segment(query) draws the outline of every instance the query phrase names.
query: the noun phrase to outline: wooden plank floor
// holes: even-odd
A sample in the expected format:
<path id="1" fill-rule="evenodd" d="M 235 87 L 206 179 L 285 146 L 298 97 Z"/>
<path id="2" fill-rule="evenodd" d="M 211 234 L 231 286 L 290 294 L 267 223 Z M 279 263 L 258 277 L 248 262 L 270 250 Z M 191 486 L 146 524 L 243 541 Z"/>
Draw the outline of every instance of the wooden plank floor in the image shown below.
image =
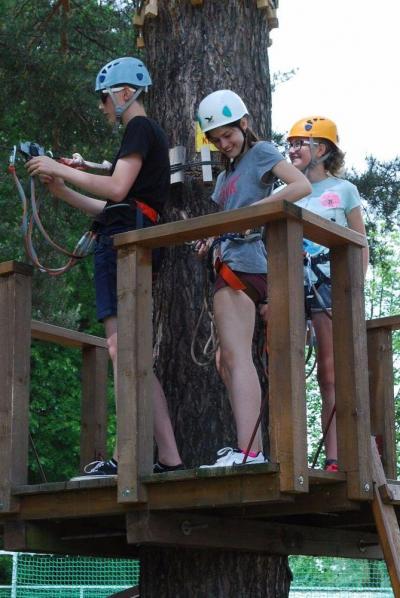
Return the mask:
<path id="1" fill-rule="evenodd" d="M 313 499 L 307 493 L 302 497 L 291 494 L 282 494 L 279 489 L 279 467 L 274 464 L 261 464 L 242 468 L 195 469 L 152 475 L 144 479 L 148 493 L 148 503 L 131 503 L 121 504 L 117 502 L 117 480 L 113 478 L 77 481 L 70 481 L 20 486 L 14 489 L 13 494 L 20 502 L 19 515 L 20 519 L 63 518 L 84 517 L 121 514 L 133 509 L 164 510 L 226 508 L 262 507 L 275 504 L 274 512 L 280 511 L 278 505 L 282 505 L 282 512 L 287 513 L 292 505 L 293 512 L 296 512 L 296 503 L 299 499 L 298 509 L 303 513 L 308 500 L 314 509 L 321 500 L 321 505 L 338 493 L 338 503 L 343 503 L 344 510 L 350 506 L 344 491 L 346 476 L 342 473 L 332 473 L 314 470 L 310 471 L 311 488 L 337 488 L 337 492 L 328 491 L 312 493 Z"/>

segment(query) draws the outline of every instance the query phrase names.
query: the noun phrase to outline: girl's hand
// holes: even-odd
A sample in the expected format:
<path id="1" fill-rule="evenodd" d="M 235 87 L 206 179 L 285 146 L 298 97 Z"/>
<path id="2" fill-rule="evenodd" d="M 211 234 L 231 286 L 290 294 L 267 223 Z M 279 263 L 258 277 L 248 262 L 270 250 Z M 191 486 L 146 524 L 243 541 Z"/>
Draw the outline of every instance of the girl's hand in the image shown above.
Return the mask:
<path id="1" fill-rule="evenodd" d="M 63 191 L 66 187 L 64 181 L 61 177 L 53 177 L 46 175 L 41 175 L 40 179 L 42 183 L 46 184 L 49 191 L 52 195 L 59 198 Z"/>
<path id="2" fill-rule="evenodd" d="M 194 247 L 198 257 L 200 259 L 204 258 L 207 254 L 212 243 L 214 239 L 212 236 L 211 238 L 207 239 L 202 239 L 196 242 Z"/>
<path id="3" fill-rule="evenodd" d="M 58 177 L 62 176 L 65 167 L 53 159 L 47 156 L 39 156 L 31 159 L 27 162 L 25 166 L 31 176 L 42 175 L 53 177 Z"/>

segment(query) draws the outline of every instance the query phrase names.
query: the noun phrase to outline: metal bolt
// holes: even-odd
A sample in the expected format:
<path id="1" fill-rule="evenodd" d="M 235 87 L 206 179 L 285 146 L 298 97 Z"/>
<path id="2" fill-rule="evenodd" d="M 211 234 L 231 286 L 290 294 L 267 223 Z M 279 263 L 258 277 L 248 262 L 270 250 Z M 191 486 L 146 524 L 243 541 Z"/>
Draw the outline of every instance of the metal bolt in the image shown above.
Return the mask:
<path id="1" fill-rule="evenodd" d="M 300 485 L 304 485 L 304 478 L 301 474 L 298 478 L 298 482 Z"/>
<path id="2" fill-rule="evenodd" d="M 131 492 L 132 491 L 128 488 L 126 488 L 122 491 L 122 495 L 125 497 L 130 496 Z"/>
<path id="3" fill-rule="evenodd" d="M 370 487 L 369 483 L 365 483 L 364 486 L 364 490 L 365 492 L 369 492 L 370 488 Z"/>
<path id="4" fill-rule="evenodd" d="M 182 533 L 186 536 L 190 535 L 193 530 L 199 529 L 203 529 L 208 528 L 208 524 L 207 523 L 203 524 L 192 524 L 192 522 L 188 520 L 184 520 L 181 525 L 181 529 Z"/>

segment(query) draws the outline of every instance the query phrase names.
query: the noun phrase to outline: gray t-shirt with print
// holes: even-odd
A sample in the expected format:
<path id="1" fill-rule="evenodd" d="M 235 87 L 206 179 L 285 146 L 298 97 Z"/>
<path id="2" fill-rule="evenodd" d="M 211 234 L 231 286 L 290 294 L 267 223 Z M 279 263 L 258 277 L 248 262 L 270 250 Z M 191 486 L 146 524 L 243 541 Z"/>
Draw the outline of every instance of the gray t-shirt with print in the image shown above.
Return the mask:
<path id="1" fill-rule="evenodd" d="M 248 206 L 270 195 L 273 187 L 273 178 L 267 181 L 265 176 L 278 163 L 284 159 L 271 142 L 260 141 L 245 153 L 237 163 L 234 169 L 228 172 L 224 171 L 218 176 L 215 189 L 212 195 L 212 200 L 219 205 L 221 210 L 229 210 Z M 266 254 L 264 244 L 262 240 L 243 243 L 232 240 L 221 241 L 221 259 L 233 270 L 250 273 L 265 273 L 267 269 L 266 264 Z"/>

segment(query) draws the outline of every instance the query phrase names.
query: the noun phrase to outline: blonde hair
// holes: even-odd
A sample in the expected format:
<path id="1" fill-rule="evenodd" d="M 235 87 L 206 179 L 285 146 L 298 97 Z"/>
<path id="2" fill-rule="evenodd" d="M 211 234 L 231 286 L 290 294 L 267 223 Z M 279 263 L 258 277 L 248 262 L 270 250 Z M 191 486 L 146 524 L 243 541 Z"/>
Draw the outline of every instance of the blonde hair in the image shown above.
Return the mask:
<path id="1" fill-rule="evenodd" d="M 334 176 L 339 176 L 343 173 L 344 169 L 345 161 L 345 153 L 341 150 L 334 144 L 330 141 L 325 139 L 320 139 L 318 143 L 323 143 L 327 149 L 327 153 L 329 153 L 329 157 L 324 161 L 324 169 Z"/>

